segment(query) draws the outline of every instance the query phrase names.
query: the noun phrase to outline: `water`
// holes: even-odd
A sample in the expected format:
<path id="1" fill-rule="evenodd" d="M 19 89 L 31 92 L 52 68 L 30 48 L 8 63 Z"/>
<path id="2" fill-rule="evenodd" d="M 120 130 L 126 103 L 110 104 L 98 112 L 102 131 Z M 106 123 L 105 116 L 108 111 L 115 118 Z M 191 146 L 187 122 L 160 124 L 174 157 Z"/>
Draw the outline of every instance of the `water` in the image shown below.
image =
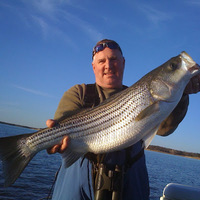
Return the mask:
<path id="1" fill-rule="evenodd" d="M 38 200 L 43 199 L 47 197 L 52 184 L 54 180 L 55 174 L 58 169 L 60 165 L 60 155 L 48 155 L 45 150 L 35 156 L 15 183 L 15 184 L 8 188 L 3 188 L 3 181 L 4 183 L 1 167 L 0 170 L 0 200 Z M 200 179 L 198 178 L 200 173 L 200 160 L 171 155 L 149 151 L 145 151 L 146 157 L 147 166 L 149 174 L 151 195 L 149 200 L 159 200 L 159 197 L 162 196 L 162 192 L 165 185 L 171 182 L 183 184 L 200 187 Z M 18 127 L 2 124 L 0 124 L 0 137 L 33 132 L 35 131 L 25 128 Z"/>
<path id="2" fill-rule="evenodd" d="M 12 187 L 4 188 L 3 185 L 4 180 L 2 174 L 2 166 L 0 169 L 0 200 L 39 200 L 47 197 L 55 177 L 55 174 L 59 167 L 61 162 L 60 156 L 56 154 L 54 155 L 48 155 L 46 151 L 42 151 L 37 154 L 25 169 L 24 171 Z M 20 134 L 24 133 L 28 133 L 35 132 L 35 130 L 13 126 L 2 124 L 0 124 L 0 137 Z"/>
<path id="3" fill-rule="evenodd" d="M 200 160 L 172 155 L 165 154 L 156 152 L 146 151 L 146 159 L 147 167 L 149 174 L 150 188 L 151 194 L 150 199 L 153 200 L 158 200 L 161 195 L 162 197 L 162 192 L 164 187 L 169 183 L 176 183 L 200 187 L 200 181 L 199 177 L 200 171 Z"/>

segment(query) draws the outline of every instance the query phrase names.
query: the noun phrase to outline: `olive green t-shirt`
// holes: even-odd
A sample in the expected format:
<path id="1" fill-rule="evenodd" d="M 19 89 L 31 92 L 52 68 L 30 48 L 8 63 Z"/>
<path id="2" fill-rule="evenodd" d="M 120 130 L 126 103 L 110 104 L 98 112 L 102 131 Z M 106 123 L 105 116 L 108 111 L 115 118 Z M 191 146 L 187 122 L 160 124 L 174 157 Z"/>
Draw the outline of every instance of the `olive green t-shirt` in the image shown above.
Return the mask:
<path id="1" fill-rule="evenodd" d="M 62 97 L 55 114 L 54 119 L 59 121 L 68 116 L 72 115 L 76 111 L 84 108 L 84 99 L 86 91 L 86 87 L 88 87 L 84 84 L 79 85 L 77 84 L 64 93 L 63 97 Z M 100 103 L 111 96 L 111 95 L 116 93 L 122 90 L 123 88 L 110 89 L 104 88 L 101 87 L 96 84 L 96 87 L 99 95 Z"/>

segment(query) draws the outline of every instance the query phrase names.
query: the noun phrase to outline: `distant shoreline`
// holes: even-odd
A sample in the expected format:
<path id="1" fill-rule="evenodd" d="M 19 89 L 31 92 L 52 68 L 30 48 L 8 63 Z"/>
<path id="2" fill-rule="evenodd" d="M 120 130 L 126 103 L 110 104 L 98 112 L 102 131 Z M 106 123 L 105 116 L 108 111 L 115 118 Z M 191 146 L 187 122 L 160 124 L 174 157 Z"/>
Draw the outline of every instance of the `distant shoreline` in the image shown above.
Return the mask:
<path id="1" fill-rule="evenodd" d="M 147 150 L 159 152 L 168 154 L 181 156 L 190 158 L 199 159 L 200 161 L 200 153 L 195 153 L 182 151 L 168 148 L 158 146 L 152 145 L 150 145 L 147 149 Z"/>
<path id="2" fill-rule="evenodd" d="M 15 126 L 19 127 L 32 129 L 35 130 L 40 130 L 40 128 L 37 128 L 28 126 L 22 125 L 11 123 L 0 121 L 1 124 L 3 124 Z"/>
<path id="3" fill-rule="evenodd" d="M 200 161 L 200 153 L 195 153 L 182 151 L 168 148 L 152 145 L 150 145 L 147 149 L 147 150 L 159 152 L 168 154 L 181 156 L 186 157 L 197 159 L 199 159 Z M 31 127 L 23 125 L 16 124 L 5 122 L 0 121 L 1 124 L 3 124 L 15 126 L 25 128 L 27 128 L 35 130 L 40 130 L 40 128 Z"/>

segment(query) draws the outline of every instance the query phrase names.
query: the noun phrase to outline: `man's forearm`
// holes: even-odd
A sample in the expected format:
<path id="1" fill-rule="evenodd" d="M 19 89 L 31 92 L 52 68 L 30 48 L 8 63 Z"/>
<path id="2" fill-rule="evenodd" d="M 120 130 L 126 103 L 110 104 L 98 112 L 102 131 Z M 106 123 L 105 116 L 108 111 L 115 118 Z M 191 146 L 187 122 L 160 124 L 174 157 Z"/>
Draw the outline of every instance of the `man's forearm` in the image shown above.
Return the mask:
<path id="1" fill-rule="evenodd" d="M 161 124 L 157 133 L 157 135 L 166 136 L 171 135 L 169 134 L 173 133 L 185 116 L 187 112 L 189 103 L 189 95 L 185 94 L 184 94 L 181 99 L 177 106 L 175 108 L 172 112 Z"/>

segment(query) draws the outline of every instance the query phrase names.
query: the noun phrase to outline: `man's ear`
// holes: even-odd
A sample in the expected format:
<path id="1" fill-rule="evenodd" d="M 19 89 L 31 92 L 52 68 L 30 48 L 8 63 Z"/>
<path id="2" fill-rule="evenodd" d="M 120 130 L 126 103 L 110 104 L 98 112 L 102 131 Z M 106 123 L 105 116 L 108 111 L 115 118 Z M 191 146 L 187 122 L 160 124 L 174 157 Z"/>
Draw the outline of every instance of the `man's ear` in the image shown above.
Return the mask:
<path id="1" fill-rule="evenodd" d="M 125 58 L 123 56 L 123 64 L 125 70 Z"/>
<path id="2" fill-rule="evenodd" d="M 93 61 L 92 64 L 93 72 L 95 69 L 95 65 Z"/>

